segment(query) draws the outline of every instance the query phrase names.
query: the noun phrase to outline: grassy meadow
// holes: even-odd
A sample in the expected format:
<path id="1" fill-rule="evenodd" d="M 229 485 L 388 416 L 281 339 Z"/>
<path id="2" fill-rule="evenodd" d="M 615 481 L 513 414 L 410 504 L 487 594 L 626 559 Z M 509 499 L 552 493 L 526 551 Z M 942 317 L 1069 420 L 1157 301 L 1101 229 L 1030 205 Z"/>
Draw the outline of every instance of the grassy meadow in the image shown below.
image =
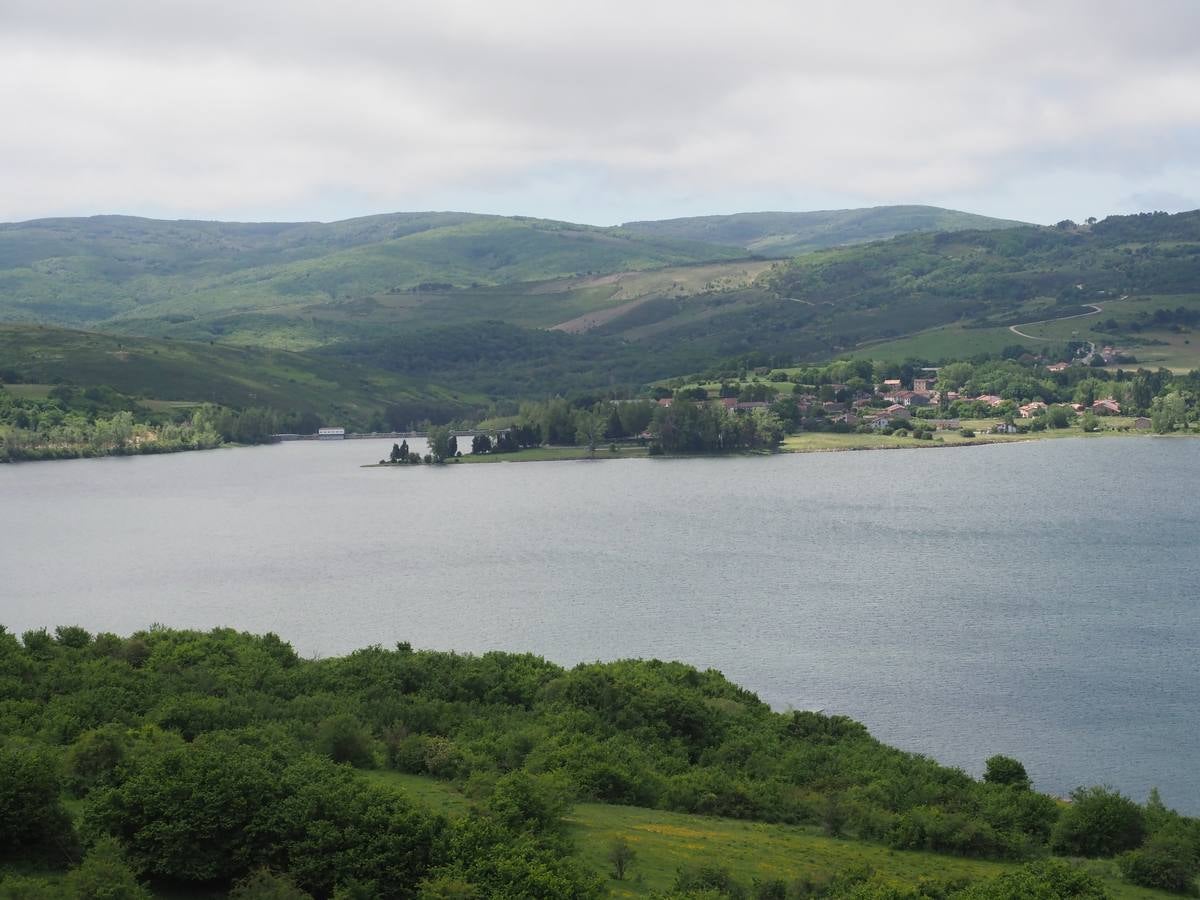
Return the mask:
<path id="1" fill-rule="evenodd" d="M 754 878 L 792 880 L 806 877 L 817 881 L 847 870 L 866 866 L 897 886 L 914 885 L 923 879 L 987 879 L 1017 868 L 1015 864 L 912 851 L 896 851 L 880 845 L 828 837 L 815 828 L 764 823 L 598 803 L 578 803 L 565 819 L 579 858 L 598 871 L 612 876 L 607 854 L 613 839 L 624 838 L 637 854 L 623 881 L 607 878 L 610 896 L 626 898 L 647 897 L 670 888 L 679 868 L 715 864 L 728 868 L 735 878 L 748 886 Z M 377 770 L 361 773 L 361 777 L 384 790 L 399 790 L 417 801 L 451 817 L 466 814 L 473 802 L 450 783 L 423 776 Z M 1084 863 L 1103 880 L 1115 900 L 1154 900 L 1172 895 L 1122 883 L 1110 862 Z"/>

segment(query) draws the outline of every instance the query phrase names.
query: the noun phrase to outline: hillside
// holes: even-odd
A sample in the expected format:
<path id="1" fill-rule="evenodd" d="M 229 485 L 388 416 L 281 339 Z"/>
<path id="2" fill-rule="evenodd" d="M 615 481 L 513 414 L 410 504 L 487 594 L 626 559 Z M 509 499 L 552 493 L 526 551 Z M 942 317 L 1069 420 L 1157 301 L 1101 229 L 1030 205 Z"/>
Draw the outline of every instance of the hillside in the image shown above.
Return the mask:
<path id="1" fill-rule="evenodd" d="M 1104 788 L 1080 789 L 1069 806 L 1035 790 L 1019 760 L 993 755 L 982 780 L 880 743 L 853 719 L 810 712 L 777 712 L 717 672 L 654 659 L 584 664 L 568 670 L 530 654 L 465 655 L 373 646 L 340 658 L 304 659 L 277 636 L 155 628 L 124 637 L 71 627 L 0 635 L 0 698 L 0 879 L 4 896 L 51 896 L 9 876 L 53 883 L 80 861 L 126 883 L 144 878 L 156 892 L 215 894 L 263 867 L 286 875 L 312 896 L 594 898 L 609 892 L 631 897 L 667 889 L 672 897 L 762 897 L 853 897 L 859 900 L 1000 900 L 1020 896 L 1091 898 L 1156 896 L 1115 881 L 1118 873 L 1140 885 L 1167 886 L 1164 866 L 1175 865 L 1185 888 L 1195 879 L 1200 822 L 1172 813 L 1155 798 L 1143 806 Z M 631 884 L 607 876 L 616 839 L 624 840 Z M 1110 880 L 1106 884 L 1062 858 L 1082 856 Z M 129 890 L 77 896 L 148 896 Z M 293 890 L 240 896 L 304 896 Z"/>
<path id="2" fill-rule="evenodd" d="M 128 320 L 128 332 L 155 333 L 169 326 L 228 313 L 342 303 L 423 286 L 438 289 L 539 280 L 580 274 L 625 271 L 744 256 L 743 251 L 553 221 L 455 213 L 414 213 L 377 216 L 332 223 L 273 223 L 169 222 L 116 216 L 42 220 L 0 226 L 0 320 L 95 326 Z"/>
<path id="3" fill-rule="evenodd" d="M 0 383 L 108 385 L 124 394 L 159 401 L 213 402 L 237 408 L 260 406 L 292 413 L 312 412 L 325 421 L 366 428 L 372 425 L 398 426 L 428 417 L 442 419 L 475 413 L 482 404 L 482 398 L 425 382 L 336 360 L 312 358 L 289 352 L 149 338 L 132 338 L 40 326 L 0 325 Z"/>
<path id="4" fill-rule="evenodd" d="M 872 208 L 800 212 L 757 212 L 624 223 L 622 229 L 642 235 L 739 247 L 755 255 L 783 258 L 817 250 L 881 240 L 904 234 L 918 232 L 1001 229 L 1026 224 L 930 206 L 882 206 Z"/>

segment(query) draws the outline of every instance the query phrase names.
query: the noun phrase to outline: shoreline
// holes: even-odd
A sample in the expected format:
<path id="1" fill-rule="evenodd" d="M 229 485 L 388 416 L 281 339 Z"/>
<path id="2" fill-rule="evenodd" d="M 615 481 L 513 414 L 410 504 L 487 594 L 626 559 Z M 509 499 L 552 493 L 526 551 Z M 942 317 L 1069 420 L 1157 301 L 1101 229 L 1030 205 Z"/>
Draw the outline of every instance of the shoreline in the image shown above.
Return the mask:
<path id="1" fill-rule="evenodd" d="M 1037 443 L 1042 441 L 1070 439 L 1157 438 L 1179 439 L 1200 437 L 1197 433 L 1156 434 L 1151 432 L 1113 431 L 1087 433 L 1072 428 L 1058 431 L 1019 435 L 980 436 L 949 441 L 906 438 L 894 439 L 888 436 L 807 432 L 786 437 L 781 446 L 771 451 L 755 451 L 732 453 L 665 454 L 651 457 L 642 447 L 630 448 L 639 452 L 613 454 L 606 450 L 589 453 L 586 449 L 565 447 L 532 448 L 511 453 L 482 455 L 478 457 L 463 456 L 441 465 L 455 465 L 465 461 L 472 464 L 626 460 L 633 459 L 738 458 L 795 454 L 925 449 L 939 449 Z M 385 463 L 360 464 L 360 468 L 408 468 L 407 464 Z"/>

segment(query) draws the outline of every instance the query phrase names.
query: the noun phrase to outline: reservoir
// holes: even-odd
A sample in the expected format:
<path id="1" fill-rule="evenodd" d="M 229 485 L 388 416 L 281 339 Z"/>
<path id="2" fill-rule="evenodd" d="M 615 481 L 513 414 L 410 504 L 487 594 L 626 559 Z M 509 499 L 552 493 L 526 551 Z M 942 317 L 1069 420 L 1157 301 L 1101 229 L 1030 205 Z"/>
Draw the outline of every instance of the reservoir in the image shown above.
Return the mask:
<path id="1" fill-rule="evenodd" d="M 0 622 L 11 631 L 69 623 L 124 634 L 153 625 L 274 631 L 306 655 L 333 655 L 374 643 L 467 651 L 530 651 L 564 664 L 627 657 L 676 659 L 718 669 L 777 708 L 820 709 L 857 718 L 882 740 L 979 775 L 986 757 L 1000 752 L 1022 759 L 1039 789 L 1062 794 L 1081 784 L 1111 784 L 1140 801 L 1157 785 L 1167 805 L 1200 815 L 1200 440 L 1143 438 L 1069 439 L 981 447 L 719 458 L 362 468 L 386 455 L 392 441 L 309 442 L 171 455 L 0 466 Z"/>

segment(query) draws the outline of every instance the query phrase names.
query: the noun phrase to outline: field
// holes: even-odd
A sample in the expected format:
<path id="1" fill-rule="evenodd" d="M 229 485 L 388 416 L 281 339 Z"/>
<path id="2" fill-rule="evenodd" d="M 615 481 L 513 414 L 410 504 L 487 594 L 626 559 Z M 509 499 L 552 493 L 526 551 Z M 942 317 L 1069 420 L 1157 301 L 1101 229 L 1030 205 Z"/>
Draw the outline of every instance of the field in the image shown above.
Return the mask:
<path id="1" fill-rule="evenodd" d="M 753 878 L 818 879 L 865 865 L 896 885 L 914 884 L 921 879 L 992 878 L 1016 867 L 1012 864 L 889 849 L 880 845 L 830 838 L 811 828 L 768 824 L 605 804 L 578 803 L 566 819 L 579 856 L 590 866 L 605 874 L 612 870 L 605 856 L 613 839 L 622 836 L 638 854 L 623 881 L 608 880 L 611 896 L 634 898 L 669 889 L 679 867 L 715 864 L 728 868 L 733 875 L 748 886 Z M 387 771 L 371 771 L 362 776 L 382 788 L 399 790 L 449 816 L 463 815 L 470 807 L 470 801 L 446 782 Z M 1148 900 L 1170 896 L 1160 892 L 1132 887 L 1117 880 L 1110 864 L 1095 865 L 1116 900 Z"/>
<path id="2" fill-rule="evenodd" d="M 1040 322 L 1035 308 L 1028 308 L 1029 321 L 1015 326 L 1022 334 L 1017 334 L 1010 327 L 969 328 L 960 324 L 946 325 L 894 340 L 864 344 L 849 356 L 896 363 L 911 358 L 938 361 L 969 358 L 983 354 L 997 354 L 1008 346 L 1021 345 L 1035 353 L 1045 352 L 1049 346 L 1064 344 L 1069 341 L 1088 341 L 1100 346 L 1112 345 L 1135 356 L 1138 362 L 1124 366 L 1164 367 L 1180 373 L 1200 368 L 1200 338 L 1190 329 L 1147 328 L 1136 332 L 1126 329 L 1108 330 L 1103 325 L 1111 320 L 1124 323 L 1144 318 L 1159 308 L 1200 310 L 1200 294 L 1137 294 L 1114 299 L 1099 298 L 1096 302 L 1101 311 L 1092 315 Z"/>

